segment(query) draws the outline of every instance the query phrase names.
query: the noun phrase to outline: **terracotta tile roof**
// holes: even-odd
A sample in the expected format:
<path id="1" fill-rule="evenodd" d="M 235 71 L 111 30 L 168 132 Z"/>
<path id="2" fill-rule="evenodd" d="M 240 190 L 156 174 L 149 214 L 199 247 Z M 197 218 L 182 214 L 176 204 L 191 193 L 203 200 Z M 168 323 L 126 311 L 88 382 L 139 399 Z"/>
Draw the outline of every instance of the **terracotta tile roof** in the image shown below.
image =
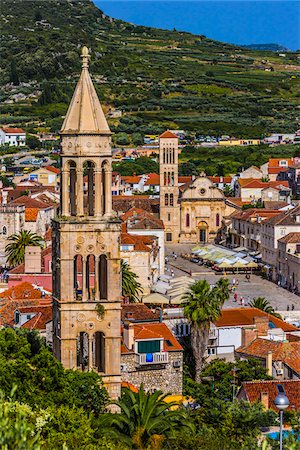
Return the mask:
<path id="1" fill-rule="evenodd" d="M 120 217 L 122 220 L 127 223 L 127 229 L 164 229 L 163 221 L 159 219 L 152 214 L 145 210 L 141 208 L 137 208 L 133 207 Z"/>
<path id="2" fill-rule="evenodd" d="M 262 182 L 261 180 L 255 179 L 239 179 L 238 182 L 242 188 L 251 189 L 255 188 L 260 189 L 269 188 L 271 187 L 277 189 L 282 186 L 283 187 L 288 187 L 288 181 L 274 181 Z"/>
<path id="3" fill-rule="evenodd" d="M 283 237 L 278 240 L 279 242 L 288 243 L 300 243 L 300 232 L 292 232 Z"/>
<path id="4" fill-rule="evenodd" d="M 129 388 L 132 392 L 137 393 L 139 392 L 139 389 L 132 384 L 128 382 L 122 381 L 121 386 L 123 388 Z"/>
<path id="5" fill-rule="evenodd" d="M 34 288 L 31 283 L 25 282 L 23 282 L 19 284 L 0 293 L 0 299 L 32 299 L 36 298 L 39 299 L 42 297 L 41 292 L 40 290 Z"/>
<path id="6" fill-rule="evenodd" d="M 143 240 L 139 238 L 141 237 L 140 236 L 134 235 L 132 235 L 128 233 L 121 233 L 121 245 L 133 245 L 134 247 L 134 251 L 149 252 L 151 252 L 151 248 L 144 244 Z"/>
<path id="7" fill-rule="evenodd" d="M 150 185 L 159 185 L 160 183 L 160 178 L 159 174 L 153 173 L 149 173 L 151 174 L 147 174 L 147 179 L 145 183 L 145 185 L 149 186 Z"/>
<path id="8" fill-rule="evenodd" d="M 39 208 L 25 208 L 25 222 L 36 222 L 38 216 Z"/>
<path id="9" fill-rule="evenodd" d="M 263 220 L 267 218 L 273 217 L 273 215 L 278 215 L 280 212 L 272 210 L 268 210 L 259 208 L 259 209 L 254 208 L 250 208 L 247 210 L 243 211 L 239 211 L 232 213 L 230 217 L 236 219 L 248 221 L 251 221 L 251 219 L 256 218 L 254 219 L 260 218 Z"/>
<path id="10" fill-rule="evenodd" d="M 282 172 L 288 171 L 288 168 L 278 167 L 270 167 L 272 168 L 268 168 L 268 174 L 280 174 L 278 173 Z"/>
<path id="11" fill-rule="evenodd" d="M 7 127 L 9 128 L 3 128 L 3 131 L 7 134 L 18 134 L 22 133 L 25 134 L 25 131 L 21 128 L 11 128 Z"/>
<path id="12" fill-rule="evenodd" d="M 287 164 L 288 166 L 293 163 L 293 158 L 272 158 L 270 159 L 269 160 L 268 165 L 269 169 L 271 167 L 280 167 L 279 164 L 280 161 L 287 161 Z M 283 168 L 284 170 L 284 167 Z"/>
<path id="13" fill-rule="evenodd" d="M 286 394 L 290 401 L 290 405 L 288 409 L 293 410 L 298 410 L 300 407 L 300 380 L 270 380 L 266 381 L 255 381 L 243 382 L 240 390 L 237 396 L 239 398 L 246 398 L 250 403 L 261 402 L 261 395 L 267 393 L 268 395 L 269 408 L 273 408 L 277 413 L 278 411 L 274 404 L 275 397 L 278 395 L 277 385 L 280 384 L 282 385 L 284 389 Z"/>
<path id="14" fill-rule="evenodd" d="M 154 312 L 143 303 L 136 303 L 132 304 L 126 304 L 122 305 L 121 317 L 122 321 L 127 320 L 134 322 L 157 322 L 159 319 L 159 311 Z"/>
<path id="15" fill-rule="evenodd" d="M 157 339 L 164 338 L 164 351 L 183 351 L 182 347 L 177 340 L 173 334 L 169 329 L 164 323 L 147 323 L 145 324 L 134 324 L 134 339 L 137 340 L 153 339 Z M 170 347 L 167 343 L 166 340 L 170 341 Z"/>
<path id="16" fill-rule="evenodd" d="M 48 197 L 45 193 L 42 192 L 37 195 L 35 195 L 34 199 L 43 203 L 49 207 L 57 208 L 59 205 L 59 200 L 55 201 L 54 201 Z"/>
<path id="17" fill-rule="evenodd" d="M 0 306 L 0 326 L 12 324 L 14 318 L 14 314 L 15 310 L 21 307 L 29 306 L 30 308 L 45 305 L 50 305 L 53 300 L 49 297 L 42 298 L 42 293 L 38 289 L 34 289 L 30 283 L 26 282 L 5 291 L 1 293 Z"/>
<path id="18" fill-rule="evenodd" d="M 246 347 L 241 347 L 236 350 L 236 353 L 240 355 L 244 355 L 252 357 L 256 357 L 262 359 L 267 359 L 268 352 L 272 352 L 273 361 L 281 361 L 295 372 L 300 375 L 300 342 L 285 342 L 268 340 L 268 339 L 257 338 L 253 341 Z"/>
<path id="19" fill-rule="evenodd" d="M 50 226 L 49 228 L 45 234 L 44 239 L 46 241 L 52 241 L 52 229 Z"/>
<path id="20" fill-rule="evenodd" d="M 273 226 L 280 225 L 286 225 L 284 226 L 291 225 L 295 225 L 296 221 L 296 216 L 300 214 L 300 205 L 298 205 L 298 206 L 292 209 L 285 211 L 281 212 L 280 214 L 265 221 L 266 225 L 275 225 Z"/>
<path id="21" fill-rule="evenodd" d="M 178 176 L 178 183 L 183 183 L 181 184 L 190 183 L 192 180 L 192 176 Z"/>
<path id="22" fill-rule="evenodd" d="M 32 208 L 45 209 L 50 207 L 46 204 L 37 200 L 31 198 L 31 197 L 24 195 L 23 195 L 10 202 L 10 204 L 15 205 L 25 205 L 26 208 Z"/>
<path id="23" fill-rule="evenodd" d="M 46 330 L 46 323 L 52 320 L 52 305 L 51 303 L 47 305 L 43 305 L 33 306 L 34 305 L 26 306 L 22 306 L 16 309 L 22 313 L 35 313 L 34 317 L 21 326 L 21 328 L 25 328 L 31 330 L 35 329 L 38 330 Z"/>
<path id="24" fill-rule="evenodd" d="M 231 204 L 237 207 L 242 207 L 244 205 L 249 204 L 249 201 L 244 201 L 239 197 L 229 197 L 225 200 L 227 204 Z"/>
<path id="25" fill-rule="evenodd" d="M 178 136 L 177 136 L 173 133 L 170 131 L 168 130 L 166 131 L 158 137 L 161 139 L 166 138 L 174 138 L 178 139 Z"/>
<path id="26" fill-rule="evenodd" d="M 264 205 L 265 209 L 275 210 L 279 210 L 287 206 L 288 204 L 287 202 L 277 201 L 264 201 Z"/>
<path id="27" fill-rule="evenodd" d="M 121 176 L 121 178 L 125 183 L 132 184 L 138 184 L 140 181 L 141 180 L 141 176 Z"/>
<path id="28" fill-rule="evenodd" d="M 45 170 L 46 168 L 47 170 L 56 174 L 60 174 L 60 169 L 57 168 L 51 165 L 47 165 L 49 166 L 45 166 Z"/>
<path id="29" fill-rule="evenodd" d="M 122 212 L 124 213 L 134 207 L 140 208 L 149 212 L 154 212 L 158 209 L 159 203 L 159 199 L 152 199 L 146 195 L 140 195 L 136 196 L 132 195 L 128 196 L 112 196 L 113 206 L 113 210 L 118 212 Z"/>
<path id="30" fill-rule="evenodd" d="M 276 328 L 281 328 L 284 332 L 299 331 L 297 327 L 284 321 L 256 308 L 248 307 L 243 308 L 229 308 L 223 309 L 220 318 L 214 323 L 218 327 L 233 327 L 250 325 L 254 325 L 254 319 L 257 317 L 266 317 L 274 324 Z"/>
<path id="31" fill-rule="evenodd" d="M 230 177 L 211 176 L 207 177 L 214 183 L 223 183 L 230 184 L 232 180 L 232 177 L 228 176 Z"/>

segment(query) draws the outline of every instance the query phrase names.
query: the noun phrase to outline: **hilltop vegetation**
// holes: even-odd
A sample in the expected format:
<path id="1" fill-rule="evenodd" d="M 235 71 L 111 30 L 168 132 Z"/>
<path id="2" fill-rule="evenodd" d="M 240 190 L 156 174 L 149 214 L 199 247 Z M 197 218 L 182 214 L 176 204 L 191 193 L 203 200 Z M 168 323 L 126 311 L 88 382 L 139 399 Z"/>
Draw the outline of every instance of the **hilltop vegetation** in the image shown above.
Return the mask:
<path id="1" fill-rule="evenodd" d="M 2 32 L 0 81 L 4 88 L 1 100 L 6 100 L 17 94 L 24 94 L 26 99 L 17 103 L 2 105 L 0 122 L 28 126 L 30 131 L 35 131 L 39 125 L 55 131 L 59 129 L 80 71 L 80 47 L 85 43 L 92 50 L 91 69 L 97 90 L 105 109 L 121 109 L 124 113 L 121 118 L 109 120 L 112 130 L 117 133 L 158 133 L 167 128 L 176 128 L 216 135 L 227 134 L 243 137 L 257 137 L 270 132 L 293 132 L 297 127 L 299 95 L 299 79 L 297 75 L 297 54 L 288 52 L 284 58 L 267 51 L 259 52 L 215 41 L 202 36 L 183 32 L 163 30 L 140 26 L 109 18 L 89 0 L 76 1 L 64 0 L 2 0 L 1 11 Z M 16 87 L 12 90 L 8 82 L 13 82 Z M 27 97 L 33 92 L 36 98 Z"/>

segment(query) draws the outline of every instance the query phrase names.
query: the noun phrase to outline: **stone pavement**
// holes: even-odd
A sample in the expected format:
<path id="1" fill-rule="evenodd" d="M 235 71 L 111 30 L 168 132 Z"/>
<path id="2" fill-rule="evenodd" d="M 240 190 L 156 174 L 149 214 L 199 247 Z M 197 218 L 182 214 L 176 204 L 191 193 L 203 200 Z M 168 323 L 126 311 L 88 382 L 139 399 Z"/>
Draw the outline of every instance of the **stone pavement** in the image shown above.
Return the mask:
<path id="1" fill-rule="evenodd" d="M 252 298 L 260 296 L 265 297 L 274 308 L 279 311 L 286 312 L 288 306 L 291 308 L 293 304 L 295 311 L 299 312 L 299 320 L 300 318 L 300 297 L 278 286 L 274 283 L 252 274 L 250 282 L 246 281 L 244 274 L 239 275 L 225 274 L 231 283 L 234 277 L 239 283 L 236 290 L 239 300 L 241 296 L 245 298 L 245 305 L 247 305 L 247 301 L 252 300 Z M 168 266 L 174 271 L 175 277 L 192 272 L 192 276 L 194 280 L 205 279 L 211 284 L 215 284 L 224 274 L 216 274 L 210 268 L 198 265 L 180 257 L 181 253 L 189 253 L 193 246 L 182 244 L 170 244 L 166 246 L 166 253 L 169 257 L 169 262 Z M 230 308 L 240 306 L 239 301 L 234 303 L 233 293 L 223 308 Z M 173 250 L 178 256 L 176 260 L 171 257 Z M 164 272 L 167 274 L 170 272 Z"/>

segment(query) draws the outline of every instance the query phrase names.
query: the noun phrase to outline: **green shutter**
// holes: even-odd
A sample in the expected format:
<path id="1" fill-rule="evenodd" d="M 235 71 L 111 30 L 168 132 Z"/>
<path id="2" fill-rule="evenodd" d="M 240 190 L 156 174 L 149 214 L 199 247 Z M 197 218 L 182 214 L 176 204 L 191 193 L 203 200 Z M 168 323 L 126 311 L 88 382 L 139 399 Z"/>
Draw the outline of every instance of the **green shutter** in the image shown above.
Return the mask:
<path id="1" fill-rule="evenodd" d="M 138 353 L 151 353 L 160 352 L 160 340 L 155 340 L 153 341 L 142 341 L 138 342 Z"/>

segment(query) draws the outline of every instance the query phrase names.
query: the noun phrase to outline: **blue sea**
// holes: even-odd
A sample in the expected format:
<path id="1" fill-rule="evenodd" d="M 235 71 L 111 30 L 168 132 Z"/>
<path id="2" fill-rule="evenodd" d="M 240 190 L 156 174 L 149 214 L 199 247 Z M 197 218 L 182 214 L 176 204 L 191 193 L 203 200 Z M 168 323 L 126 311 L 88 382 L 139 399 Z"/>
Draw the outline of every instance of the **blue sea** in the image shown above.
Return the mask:
<path id="1" fill-rule="evenodd" d="M 94 0 L 95 4 L 109 16 L 131 22 L 135 24 L 167 29 L 175 29 L 204 35 L 210 38 L 239 45 L 275 43 L 292 50 L 300 49 L 300 1 L 279 0 L 259 1 L 238 0 L 216 1 L 212 0 L 200 1 L 190 1 L 172 0 L 168 1 L 150 0 L 129 1 L 125 0 Z"/>

